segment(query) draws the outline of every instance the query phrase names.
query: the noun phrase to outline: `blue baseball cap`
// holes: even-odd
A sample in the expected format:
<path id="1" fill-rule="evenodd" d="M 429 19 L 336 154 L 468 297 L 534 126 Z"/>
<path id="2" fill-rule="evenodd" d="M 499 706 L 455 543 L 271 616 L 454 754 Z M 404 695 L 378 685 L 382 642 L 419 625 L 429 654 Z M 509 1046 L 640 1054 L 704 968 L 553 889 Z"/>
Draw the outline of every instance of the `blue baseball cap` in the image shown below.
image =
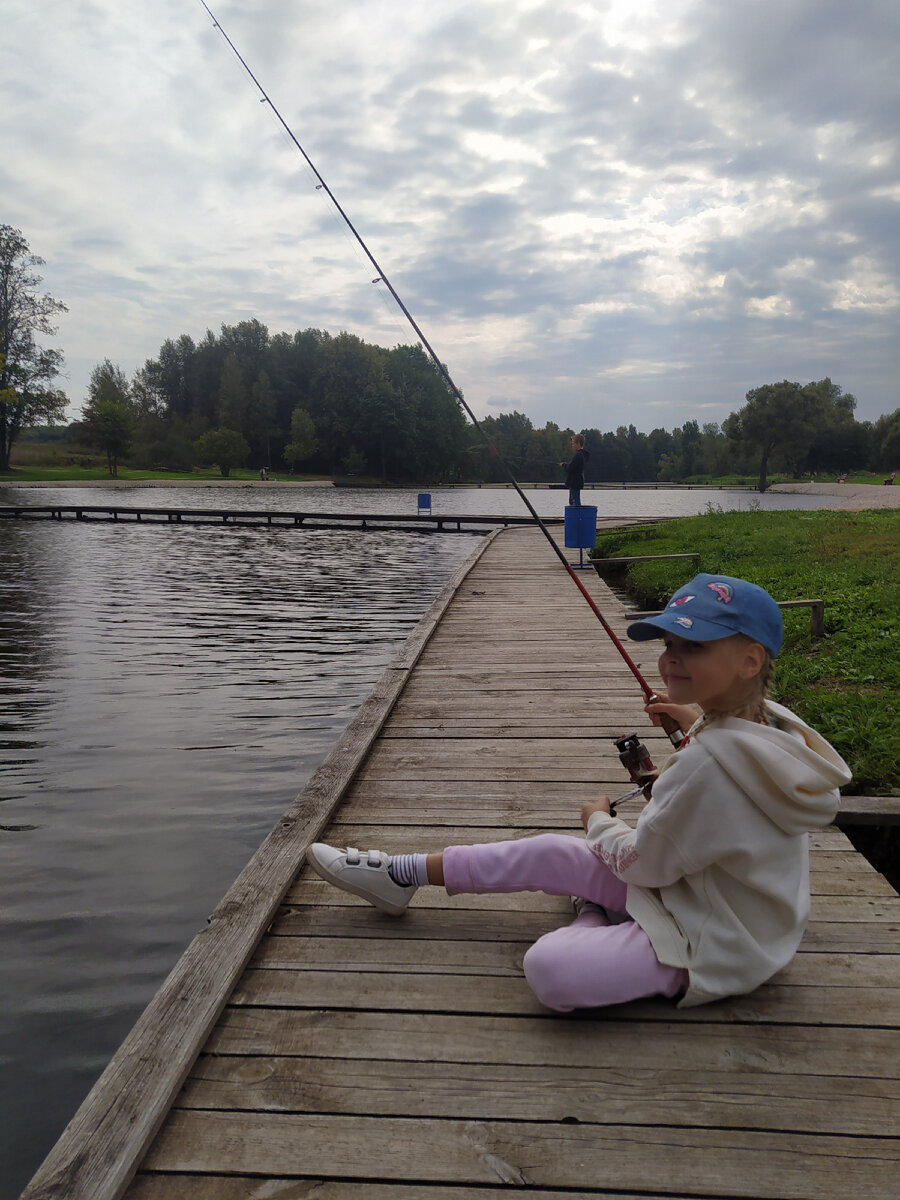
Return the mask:
<path id="1" fill-rule="evenodd" d="M 691 641 L 710 641 L 741 633 L 760 643 L 775 657 L 783 643 L 783 620 L 778 605 L 763 588 L 743 580 L 721 575 L 700 574 L 674 594 L 663 612 L 631 624 L 627 630 L 628 637 L 637 641 L 651 640 L 672 633 Z"/>

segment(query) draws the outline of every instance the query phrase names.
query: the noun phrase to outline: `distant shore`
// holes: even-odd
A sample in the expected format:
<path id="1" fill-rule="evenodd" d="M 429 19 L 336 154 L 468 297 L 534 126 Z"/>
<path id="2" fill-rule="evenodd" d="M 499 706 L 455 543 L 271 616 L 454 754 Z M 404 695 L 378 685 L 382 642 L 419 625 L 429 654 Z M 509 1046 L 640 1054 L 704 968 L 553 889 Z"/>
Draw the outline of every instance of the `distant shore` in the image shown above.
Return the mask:
<path id="1" fill-rule="evenodd" d="M 74 480 L 43 480 L 21 481 L 0 479 L 0 487 L 45 488 L 108 488 L 112 489 L 198 487 L 251 488 L 305 488 L 334 487 L 334 482 L 329 479 L 299 481 L 295 480 L 282 481 L 274 480 L 263 481 L 247 479 L 194 479 L 161 477 L 156 479 L 138 480 L 104 479 Z"/>
<path id="2" fill-rule="evenodd" d="M 770 490 L 779 493 L 795 493 L 815 495 L 827 495 L 839 497 L 842 502 L 838 507 L 847 510 L 859 510 L 879 508 L 900 508 L 900 486 L 893 485 L 889 486 L 866 484 L 841 484 L 836 482 L 825 483 L 781 483 L 772 486 Z"/>
<path id="3" fill-rule="evenodd" d="M 327 479 L 306 480 L 290 480 L 212 479 L 159 478 L 146 480 L 120 480 L 114 479 L 26 481 L 0 480 L 0 487 L 33 488 L 94 488 L 98 489 L 185 488 L 205 487 L 238 489 L 259 488 L 282 489 L 326 488 L 335 487 L 333 480 Z M 835 496 L 841 500 L 839 507 L 848 510 L 900 507 L 900 485 L 890 486 L 867 484 L 841 484 L 834 481 L 824 483 L 806 482 L 778 483 L 769 487 L 771 492 Z M 660 484 L 657 490 L 664 491 L 666 485 Z M 524 483 L 526 489 L 534 485 Z M 589 487 L 585 491 L 596 490 Z"/>

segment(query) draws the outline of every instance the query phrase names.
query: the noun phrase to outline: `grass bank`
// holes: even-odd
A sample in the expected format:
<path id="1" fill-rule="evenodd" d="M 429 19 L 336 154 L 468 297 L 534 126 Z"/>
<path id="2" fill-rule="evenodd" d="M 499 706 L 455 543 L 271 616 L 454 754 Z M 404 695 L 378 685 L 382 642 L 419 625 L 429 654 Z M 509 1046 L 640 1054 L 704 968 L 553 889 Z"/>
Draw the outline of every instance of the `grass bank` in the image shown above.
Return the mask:
<path id="1" fill-rule="evenodd" d="M 711 508 L 703 515 L 598 535 L 596 554 L 602 557 L 700 552 L 702 571 L 732 575 L 761 585 L 777 599 L 820 598 L 825 601 L 825 638 L 812 638 L 808 610 L 785 610 L 785 646 L 778 659 L 773 698 L 789 706 L 828 738 L 854 771 L 850 793 L 900 795 L 900 511 L 727 512 Z M 657 608 L 694 573 L 692 563 L 633 563 L 620 576 L 637 609 Z"/>

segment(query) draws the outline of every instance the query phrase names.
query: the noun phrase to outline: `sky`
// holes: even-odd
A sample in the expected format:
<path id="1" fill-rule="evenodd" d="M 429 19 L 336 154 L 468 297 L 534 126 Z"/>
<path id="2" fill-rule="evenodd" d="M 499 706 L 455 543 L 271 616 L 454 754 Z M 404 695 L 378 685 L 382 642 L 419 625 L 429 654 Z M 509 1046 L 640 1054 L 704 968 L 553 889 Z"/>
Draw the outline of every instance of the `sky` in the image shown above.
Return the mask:
<path id="1" fill-rule="evenodd" d="M 869 421 L 900 406 L 900 163 L 900 4 L 895 0 L 457 0 L 342 0 L 208 0 L 214 13 L 478 415 L 519 411 L 539 427 L 671 429 L 688 421 L 719 422 L 742 405 L 748 389 L 787 378 L 803 383 L 828 376 L 858 400 L 857 418 Z M 77 415 L 94 366 L 108 357 L 130 376 L 169 339 L 256 317 L 273 333 L 314 327 L 391 347 L 417 338 L 260 92 L 197 0 L 0 0 L 0 223 L 17 227 L 44 262 L 42 289 L 68 305 L 54 340 L 67 362 L 63 386 Z"/>

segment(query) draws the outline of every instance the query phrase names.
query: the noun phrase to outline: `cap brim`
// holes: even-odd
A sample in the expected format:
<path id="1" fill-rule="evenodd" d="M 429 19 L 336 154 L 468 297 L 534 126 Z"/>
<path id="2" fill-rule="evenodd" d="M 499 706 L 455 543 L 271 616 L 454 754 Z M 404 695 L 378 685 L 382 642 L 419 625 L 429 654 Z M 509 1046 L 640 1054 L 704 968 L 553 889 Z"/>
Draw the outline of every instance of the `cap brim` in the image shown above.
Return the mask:
<path id="1" fill-rule="evenodd" d="M 627 627 L 627 635 L 631 640 L 642 641 L 660 638 L 670 633 L 691 641 L 711 641 L 731 636 L 735 633 L 734 629 L 699 618 L 688 618 L 679 612 L 667 611 L 658 616 L 640 620 Z M 691 625 L 685 624 L 690 619 Z"/>

